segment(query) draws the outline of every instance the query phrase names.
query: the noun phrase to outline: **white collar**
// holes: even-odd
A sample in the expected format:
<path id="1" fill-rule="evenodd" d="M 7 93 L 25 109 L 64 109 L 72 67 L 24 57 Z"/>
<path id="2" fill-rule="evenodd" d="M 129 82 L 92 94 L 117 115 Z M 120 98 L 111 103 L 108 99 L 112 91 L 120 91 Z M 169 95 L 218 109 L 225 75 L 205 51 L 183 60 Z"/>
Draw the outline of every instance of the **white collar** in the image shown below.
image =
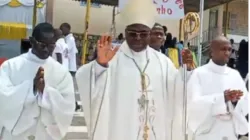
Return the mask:
<path id="1" fill-rule="evenodd" d="M 215 64 L 212 60 L 211 58 L 208 64 L 207 63 L 208 68 L 212 70 L 213 72 L 221 74 L 227 74 L 229 71 L 230 70 L 226 64 L 222 66 Z"/>
<path id="2" fill-rule="evenodd" d="M 120 47 L 120 49 L 124 54 L 132 59 L 134 59 L 134 57 L 142 56 L 146 56 L 144 55 L 147 54 L 149 59 L 150 59 L 150 55 L 149 51 L 150 47 L 148 45 L 146 49 L 140 52 L 135 52 L 130 49 L 126 41 L 124 41 Z"/>
<path id="3" fill-rule="evenodd" d="M 48 59 L 49 58 L 45 59 L 41 59 L 39 58 L 34 54 L 32 53 L 32 49 L 29 49 L 29 50 L 27 54 L 27 59 L 28 59 L 37 63 L 44 64 Z"/>
<path id="4" fill-rule="evenodd" d="M 65 37 L 66 39 L 72 37 L 73 35 L 74 34 L 70 33 L 66 36 Z"/>

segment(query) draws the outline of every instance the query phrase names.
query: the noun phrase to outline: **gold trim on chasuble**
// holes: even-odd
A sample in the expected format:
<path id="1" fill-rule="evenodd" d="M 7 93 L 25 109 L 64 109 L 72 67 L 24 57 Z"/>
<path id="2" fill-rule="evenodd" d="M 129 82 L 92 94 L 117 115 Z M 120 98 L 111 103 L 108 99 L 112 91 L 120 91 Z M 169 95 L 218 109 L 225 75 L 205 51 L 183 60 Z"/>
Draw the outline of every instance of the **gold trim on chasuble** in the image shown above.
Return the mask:
<path id="1" fill-rule="evenodd" d="M 149 131 L 152 130 L 152 132 L 156 140 L 156 135 L 155 133 L 153 124 L 155 116 L 155 112 L 156 108 L 154 106 L 154 102 L 153 98 L 150 102 L 150 100 L 148 97 L 148 93 L 153 91 L 148 90 L 148 88 L 150 84 L 150 80 L 149 76 L 145 73 L 142 73 L 141 76 L 141 88 L 142 88 L 140 92 L 142 93 L 141 97 L 138 99 L 139 111 L 140 117 L 139 115 L 140 126 L 138 131 L 137 140 L 139 140 L 140 133 L 142 129 L 141 127 L 143 126 L 143 134 L 142 136 L 143 140 L 149 140 Z M 148 80 L 148 84 L 147 82 Z"/>

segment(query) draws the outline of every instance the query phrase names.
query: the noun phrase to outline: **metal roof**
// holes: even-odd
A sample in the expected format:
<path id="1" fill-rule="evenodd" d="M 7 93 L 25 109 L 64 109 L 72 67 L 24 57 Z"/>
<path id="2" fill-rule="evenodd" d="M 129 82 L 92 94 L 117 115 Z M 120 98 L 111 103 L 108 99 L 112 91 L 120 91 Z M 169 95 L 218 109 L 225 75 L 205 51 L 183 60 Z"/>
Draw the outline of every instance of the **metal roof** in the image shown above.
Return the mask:
<path id="1" fill-rule="evenodd" d="M 185 13 L 190 12 L 199 12 L 199 10 L 200 0 L 182 0 L 184 1 Z M 228 2 L 233 1 L 234 0 L 204 0 L 204 8 L 205 10 L 219 5 L 224 4 Z M 96 3 L 109 6 L 117 6 L 118 4 L 118 0 L 91 0 L 92 3 Z M 86 2 L 86 0 L 72 0 L 75 1 L 80 1 L 78 2 L 82 1 Z"/>

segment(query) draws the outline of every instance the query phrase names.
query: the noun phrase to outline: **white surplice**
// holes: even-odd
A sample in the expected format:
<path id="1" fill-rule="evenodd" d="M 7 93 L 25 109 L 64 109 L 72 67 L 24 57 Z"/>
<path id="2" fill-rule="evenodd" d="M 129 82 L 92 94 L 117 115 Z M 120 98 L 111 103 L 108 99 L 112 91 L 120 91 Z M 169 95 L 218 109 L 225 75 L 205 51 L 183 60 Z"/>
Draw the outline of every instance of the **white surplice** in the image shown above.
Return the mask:
<path id="1" fill-rule="evenodd" d="M 75 41 L 75 39 L 72 33 L 68 34 L 65 38 L 65 40 L 68 46 L 68 53 L 69 67 L 69 71 L 74 72 L 78 71 L 77 70 L 77 67 L 76 56 L 78 52 Z"/>
<path id="2" fill-rule="evenodd" d="M 126 42 L 124 42 L 117 53 L 111 61 L 108 68 L 105 68 L 101 66 L 94 61 L 81 67 L 77 72 L 76 77 L 82 102 L 90 138 L 90 140 L 143 140 L 143 121 L 148 119 L 149 125 L 149 140 L 170 140 L 171 136 L 171 127 L 173 111 L 173 102 L 174 84 L 178 83 L 182 84 L 182 78 L 176 79 L 176 76 L 181 72 L 176 69 L 170 59 L 169 59 L 163 54 L 149 47 L 144 51 L 137 53 L 132 51 L 128 46 Z M 148 76 L 147 80 L 149 104 L 149 119 L 144 118 L 144 117 L 140 111 L 138 100 L 141 96 L 141 80 L 140 73 L 133 60 L 134 59 L 140 68 L 143 69 L 147 62 L 147 53 L 148 55 L 149 63 L 145 72 Z"/>
<path id="3" fill-rule="evenodd" d="M 66 134 L 71 123 L 73 117 L 75 106 L 75 101 L 73 83 L 72 78 L 67 69 L 50 57 L 46 60 L 42 60 L 35 56 L 30 50 L 29 52 L 4 62 L 1 66 L 0 71 L 0 125 L 1 135 L 3 140 L 32 140 L 33 137 L 36 140 L 61 140 Z M 33 90 L 33 80 L 40 66 L 44 68 L 45 87 L 43 95 L 34 93 Z"/>
<path id="4" fill-rule="evenodd" d="M 242 135 L 248 133 L 248 123 L 245 117 L 248 112 L 248 94 L 246 89 L 245 84 L 238 71 L 232 69 L 226 66 L 222 66 L 216 65 L 212 60 L 207 64 L 194 70 L 194 71 L 188 83 L 188 93 L 189 97 L 188 110 L 188 126 L 191 131 L 190 136 L 192 133 L 195 140 L 238 140 L 237 135 L 240 134 Z M 228 89 L 235 90 L 240 90 L 244 92 L 244 96 L 240 99 L 235 107 L 233 106 L 231 102 L 225 103 L 224 95 L 224 91 Z"/>

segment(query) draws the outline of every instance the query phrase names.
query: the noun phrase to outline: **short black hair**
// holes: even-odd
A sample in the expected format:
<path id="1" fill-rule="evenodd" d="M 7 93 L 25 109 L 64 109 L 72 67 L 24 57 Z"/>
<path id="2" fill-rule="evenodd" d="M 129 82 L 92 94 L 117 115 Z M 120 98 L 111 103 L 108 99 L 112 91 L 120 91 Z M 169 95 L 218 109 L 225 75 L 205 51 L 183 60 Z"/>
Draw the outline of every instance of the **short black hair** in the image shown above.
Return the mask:
<path id="1" fill-rule="evenodd" d="M 45 23 L 39 23 L 38 26 L 37 24 L 33 30 L 32 34 L 32 38 L 33 37 L 37 40 L 41 40 L 43 36 L 43 33 L 54 33 L 54 29 L 52 25 L 49 23 L 43 22 Z"/>
<path id="2" fill-rule="evenodd" d="M 167 32 L 167 27 L 166 26 L 162 26 L 164 30 L 164 32 Z"/>
<path id="3" fill-rule="evenodd" d="M 233 44 L 234 42 L 234 40 L 232 39 L 230 39 L 230 43 Z"/>
<path id="4" fill-rule="evenodd" d="M 62 23 L 60 27 L 65 27 L 69 29 L 70 31 L 71 29 L 71 27 L 69 23 Z"/>

